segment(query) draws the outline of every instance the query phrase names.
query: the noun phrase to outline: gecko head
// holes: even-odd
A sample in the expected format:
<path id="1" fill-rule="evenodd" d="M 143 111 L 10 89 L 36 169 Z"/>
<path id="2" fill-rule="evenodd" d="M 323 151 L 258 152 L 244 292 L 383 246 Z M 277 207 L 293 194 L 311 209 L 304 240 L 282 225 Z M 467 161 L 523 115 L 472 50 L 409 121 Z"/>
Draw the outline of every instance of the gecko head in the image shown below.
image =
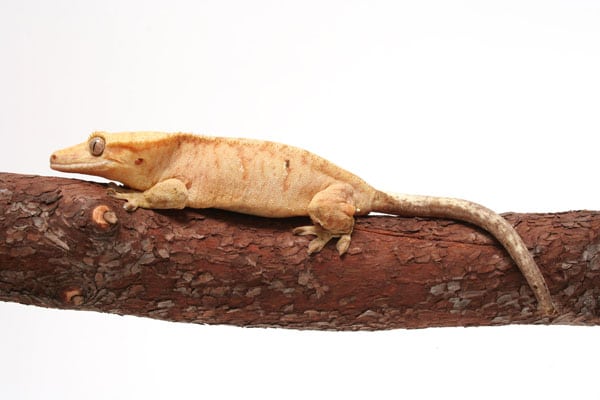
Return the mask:
<path id="1" fill-rule="evenodd" d="M 156 152 L 160 147 L 156 145 L 160 135 L 163 139 L 166 134 L 155 134 L 150 132 L 130 133 L 118 133 L 110 134 L 103 132 L 94 132 L 86 142 L 54 152 L 50 157 L 50 165 L 52 169 L 59 171 L 94 175 L 121 182 L 134 189 L 144 190 L 153 185 L 152 178 L 152 172 L 156 163 L 161 161 Z"/>

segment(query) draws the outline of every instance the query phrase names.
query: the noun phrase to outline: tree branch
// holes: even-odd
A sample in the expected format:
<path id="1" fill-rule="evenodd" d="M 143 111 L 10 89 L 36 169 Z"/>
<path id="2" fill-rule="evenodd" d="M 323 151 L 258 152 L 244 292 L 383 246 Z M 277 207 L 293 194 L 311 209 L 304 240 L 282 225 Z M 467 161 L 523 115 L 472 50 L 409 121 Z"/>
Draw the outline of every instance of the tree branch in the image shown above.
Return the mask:
<path id="1" fill-rule="evenodd" d="M 506 214 L 532 250 L 561 314 L 551 320 L 538 316 L 533 294 L 506 252 L 486 233 L 471 226 L 447 220 L 374 216 L 358 219 L 349 254 L 340 259 L 334 246 L 327 246 L 321 253 L 307 257 L 307 238 L 292 235 L 292 227 L 308 224 L 306 219 L 268 219 L 212 210 L 153 211 L 140 209 L 131 214 L 123 210 L 121 202 L 107 196 L 105 185 L 76 180 L 0 173 L 0 300 L 40 306 L 128 314 L 184 322 L 307 329 L 363 330 L 444 326 L 493 325 L 519 323 L 598 324 L 600 285 L 600 212 L 585 211 L 548 214 Z"/>

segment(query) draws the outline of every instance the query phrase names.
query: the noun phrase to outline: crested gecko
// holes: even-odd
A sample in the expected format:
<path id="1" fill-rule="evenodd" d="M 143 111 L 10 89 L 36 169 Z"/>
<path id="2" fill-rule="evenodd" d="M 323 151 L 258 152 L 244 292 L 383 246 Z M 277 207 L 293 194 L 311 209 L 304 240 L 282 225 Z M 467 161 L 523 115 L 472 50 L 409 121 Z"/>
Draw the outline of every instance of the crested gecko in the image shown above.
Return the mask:
<path id="1" fill-rule="evenodd" d="M 126 201 L 123 208 L 132 212 L 138 207 L 154 209 L 215 208 L 259 216 L 276 218 L 298 216 L 309 216 L 314 225 L 297 227 L 294 234 L 315 236 L 308 246 L 308 253 L 318 252 L 333 238 L 338 238 L 336 247 L 341 256 L 349 249 L 355 216 L 366 215 L 373 211 L 403 216 L 437 217 L 454 219 L 474 224 L 488 231 L 504 246 L 524 275 L 538 302 L 538 308 L 544 315 L 552 315 L 556 310 L 544 278 L 520 236 L 504 218 L 479 204 L 460 199 L 411 195 L 391 195 L 373 188 L 357 176 L 310 152 L 287 145 L 267 141 L 201 136 L 179 133 L 139 132 L 109 133 L 95 131 L 85 143 L 54 152 L 50 158 L 51 168 L 60 171 L 94 175 L 121 182 L 134 191 L 110 190 L 112 196 Z"/>

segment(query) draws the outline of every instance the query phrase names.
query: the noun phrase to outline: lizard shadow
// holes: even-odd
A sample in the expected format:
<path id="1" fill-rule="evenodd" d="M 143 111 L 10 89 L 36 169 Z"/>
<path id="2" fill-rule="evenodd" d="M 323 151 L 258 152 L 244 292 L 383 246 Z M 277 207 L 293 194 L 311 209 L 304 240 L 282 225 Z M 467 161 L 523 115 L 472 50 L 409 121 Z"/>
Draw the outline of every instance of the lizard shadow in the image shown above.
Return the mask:
<path id="1" fill-rule="evenodd" d="M 169 209 L 162 210 L 154 209 L 155 213 L 179 224 L 188 224 L 192 221 L 210 220 L 218 223 L 222 223 L 228 226 L 234 226 L 238 229 L 247 230 L 247 229 L 283 232 L 290 231 L 299 226 L 304 225 L 311 224 L 310 219 L 305 217 L 269 218 L 238 213 L 236 212 L 209 208 L 203 209 L 185 208 L 181 210 Z"/>

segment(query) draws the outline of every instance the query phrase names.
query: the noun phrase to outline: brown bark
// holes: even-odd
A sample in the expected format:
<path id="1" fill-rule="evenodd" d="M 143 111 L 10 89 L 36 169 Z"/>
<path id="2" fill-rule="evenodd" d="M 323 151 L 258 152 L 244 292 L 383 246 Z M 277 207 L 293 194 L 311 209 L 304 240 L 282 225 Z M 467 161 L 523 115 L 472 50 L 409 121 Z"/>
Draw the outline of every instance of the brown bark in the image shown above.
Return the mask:
<path id="1" fill-rule="evenodd" d="M 306 251 L 308 238 L 293 236 L 291 228 L 308 223 L 306 219 L 266 219 L 214 210 L 124 211 L 120 201 L 107 197 L 105 185 L 76 180 L 0 173 L 0 300 L 47 307 L 99 311 L 187 322 L 314 329 L 354 330 L 531 323 L 598 324 L 600 285 L 600 212 L 583 211 L 552 214 L 506 214 L 535 255 L 561 314 L 552 319 L 537 315 L 535 300 L 522 275 L 501 247 L 488 234 L 472 226 L 441 219 L 402 218 L 391 216 L 372 216 L 358 219 L 349 254 L 340 258 L 331 244 L 320 253 L 309 257 Z"/>

